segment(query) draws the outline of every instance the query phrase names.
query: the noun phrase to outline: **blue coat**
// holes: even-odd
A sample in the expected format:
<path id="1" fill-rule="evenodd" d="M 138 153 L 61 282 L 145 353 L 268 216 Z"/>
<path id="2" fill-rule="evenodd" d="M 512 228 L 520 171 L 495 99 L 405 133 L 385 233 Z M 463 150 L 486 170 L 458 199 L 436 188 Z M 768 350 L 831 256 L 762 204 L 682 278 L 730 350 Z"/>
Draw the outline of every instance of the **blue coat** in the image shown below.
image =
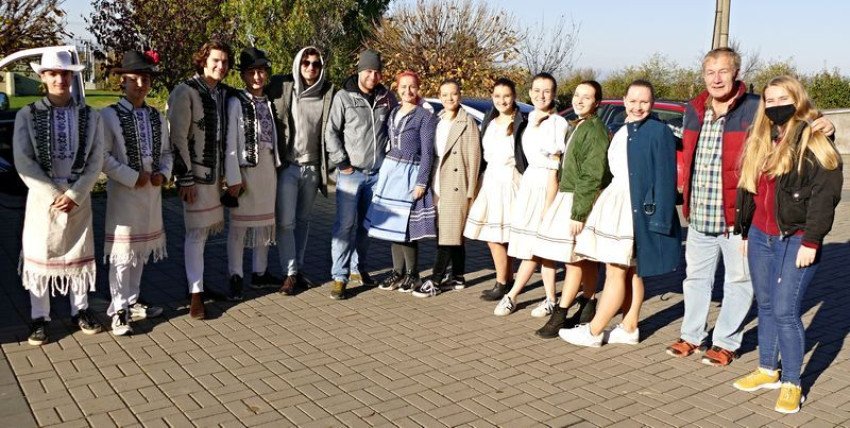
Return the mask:
<path id="1" fill-rule="evenodd" d="M 642 121 L 626 124 L 628 132 L 627 155 L 628 159 L 629 181 L 637 263 L 637 273 L 641 278 L 663 274 L 678 270 L 681 253 L 681 227 L 676 209 L 676 186 L 677 178 L 675 137 L 667 125 L 653 118 L 648 118 Z"/>

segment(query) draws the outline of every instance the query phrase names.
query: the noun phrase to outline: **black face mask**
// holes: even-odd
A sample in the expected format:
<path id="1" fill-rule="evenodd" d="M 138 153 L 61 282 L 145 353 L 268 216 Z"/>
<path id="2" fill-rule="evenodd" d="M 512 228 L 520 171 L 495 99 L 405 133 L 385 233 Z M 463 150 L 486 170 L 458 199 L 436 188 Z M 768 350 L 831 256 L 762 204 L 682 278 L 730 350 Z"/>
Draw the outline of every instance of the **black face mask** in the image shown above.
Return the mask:
<path id="1" fill-rule="evenodd" d="M 770 121 L 774 124 L 779 126 L 783 125 L 789 121 L 791 117 L 793 117 L 796 111 L 796 107 L 792 104 L 788 104 L 786 105 L 777 106 L 769 107 L 765 108 L 765 114 Z"/>

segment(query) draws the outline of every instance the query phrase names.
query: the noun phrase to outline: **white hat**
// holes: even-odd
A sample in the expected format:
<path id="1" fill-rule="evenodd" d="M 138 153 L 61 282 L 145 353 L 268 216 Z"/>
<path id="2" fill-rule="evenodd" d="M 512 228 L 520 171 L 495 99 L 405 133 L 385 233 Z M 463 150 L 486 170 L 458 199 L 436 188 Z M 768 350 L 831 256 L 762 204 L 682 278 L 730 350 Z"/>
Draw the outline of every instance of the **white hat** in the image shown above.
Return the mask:
<path id="1" fill-rule="evenodd" d="M 46 70 L 69 70 L 75 73 L 82 71 L 86 66 L 79 64 L 72 64 L 72 58 L 70 52 L 66 51 L 52 51 L 43 53 L 41 59 L 41 63 L 30 63 L 31 66 L 36 73 L 40 74 Z"/>

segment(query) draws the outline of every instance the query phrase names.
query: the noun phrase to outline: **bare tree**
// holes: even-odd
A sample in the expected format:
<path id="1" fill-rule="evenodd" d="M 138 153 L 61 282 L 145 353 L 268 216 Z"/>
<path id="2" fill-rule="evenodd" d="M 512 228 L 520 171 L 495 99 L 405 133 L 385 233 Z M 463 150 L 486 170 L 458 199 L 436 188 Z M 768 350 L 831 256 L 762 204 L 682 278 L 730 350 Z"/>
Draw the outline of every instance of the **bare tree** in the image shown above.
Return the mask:
<path id="1" fill-rule="evenodd" d="M 522 64 L 532 75 L 542 72 L 546 72 L 556 76 L 562 75 L 572 68 L 575 57 L 575 49 L 581 27 L 572 18 L 568 19 L 565 15 L 561 15 L 553 28 L 547 28 L 542 21 L 529 27 L 525 31 L 525 37 L 520 45 L 519 54 Z"/>
<path id="2" fill-rule="evenodd" d="M 63 0 L 1 0 L 0 5 L 0 57 L 22 49 L 56 44 L 60 42 L 71 34 L 64 29 L 64 18 L 66 14 L 61 7 Z"/>
<path id="3" fill-rule="evenodd" d="M 761 57 L 759 49 L 744 51 L 742 50 L 740 42 L 737 40 L 732 40 L 729 46 L 741 56 L 742 62 L 739 74 L 739 78 L 748 83 L 762 70 L 764 69 L 766 65 Z"/>
<path id="4" fill-rule="evenodd" d="M 516 29 L 515 19 L 504 11 L 493 9 L 485 3 L 468 0 L 418 0 L 415 4 L 402 6 L 393 10 L 375 28 L 373 39 L 367 42 L 366 46 L 383 53 L 385 73 L 391 76 L 400 71 L 408 69 L 418 72 L 422 78 L 421 89 L 425 94 L 435 94 L 442 79 L 455 78 L 465 85 L 464 92 L 469 95 L 485 95 L 493 81 L 500 76 L 520 77 L 519 70 L 515 67 L 517 54 L 516 45 L 521 42 L 521 36 Z"/>

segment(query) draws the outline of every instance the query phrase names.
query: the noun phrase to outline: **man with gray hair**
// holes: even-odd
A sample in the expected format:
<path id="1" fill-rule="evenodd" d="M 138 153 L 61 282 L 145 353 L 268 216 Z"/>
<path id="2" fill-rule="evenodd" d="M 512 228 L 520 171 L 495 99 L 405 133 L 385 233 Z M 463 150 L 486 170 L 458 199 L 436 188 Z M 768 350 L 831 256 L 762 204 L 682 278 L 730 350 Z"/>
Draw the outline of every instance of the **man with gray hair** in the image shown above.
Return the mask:
<path id="1" fill-rule="evenodd" d="M 702 74 L 707 89 L 688 103 L 685 111 L 682 136 L 685 180 L 682 191 L 684 199 L 682 210 L 689 223 L 686 244 L 686 278 L 683 284 L 685 311 L 679 339 L 667 348 L 667 353 L 676 357 L 685 357 L 706 350 L 701 362 L 715 366 L 726 366 L 735 359 L 742 340 L 744 321 L 752 303 L 753 295 L 746 255 L 741 252 L 742 238 L 731 233 L 735 220 L 735 203 L 740 172 L 738 164 L 746 141 L 747 131 L 757 111 L 760 97 L 746 92 L 746 85 L 739 78 L 741 58 L 734 50 L 727 48 L 716 48 L 704 56 Z M 722 256 L 725 273 L 721 310 L 714 328 L 711 347 L 702 344 L 708 335 L 707 320 L 718 261 Z M 835 130 L 828 120 L 821 118 L 813 124 L 813 129 L 820 129 L 830 136 Z"/>
<path id="2" fill-rule="evenodd" d="M 332 274 L 334 282 L 330 297 L 337 300 L 346 299 L 346 286 L 349 281 L 356 281 L 364 285 L 371 285 L 372 281 L 366 269 L 368 245 L 367 231 L 363 225 L 363 220 L 371 202 L 380 167 L 384 157 L 388 141 L 387 124 L 389 113 L 397 103 L 393 94 L 381 84 L 382 70 L 380 55 L 372 50 L 365 50 L 360 55 L 357 67 L 357 73 L 346 80 L 341 90 L 335 95 L 326 132 L 327 148 L 330 160 L 337 168 L 337 180 L 336 195 L 337 213 L 332 234 Z"/>

